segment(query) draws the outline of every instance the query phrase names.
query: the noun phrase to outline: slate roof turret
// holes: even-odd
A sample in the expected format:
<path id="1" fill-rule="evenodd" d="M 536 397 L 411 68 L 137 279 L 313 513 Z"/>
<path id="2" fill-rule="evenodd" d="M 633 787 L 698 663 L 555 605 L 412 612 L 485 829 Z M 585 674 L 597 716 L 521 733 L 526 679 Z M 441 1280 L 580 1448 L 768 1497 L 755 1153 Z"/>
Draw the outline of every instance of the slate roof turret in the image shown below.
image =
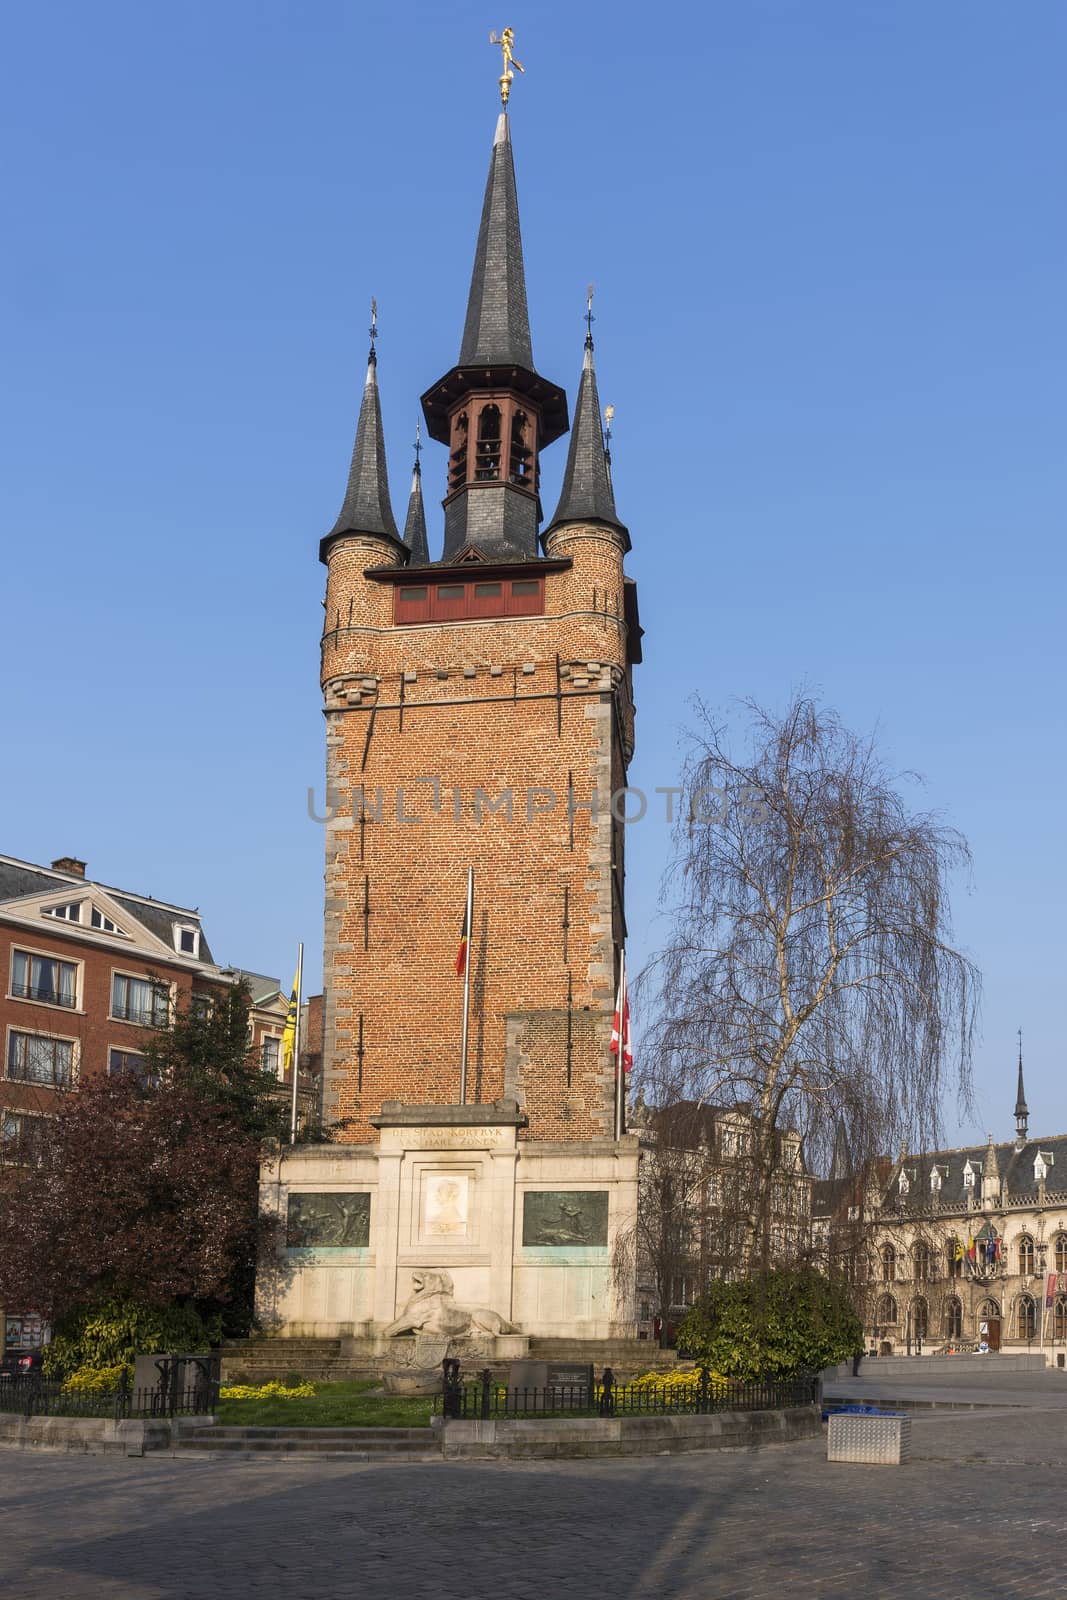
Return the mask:
<path id="1" fill-rule="evenodd" d="M 380 401 L 376 372 L 377 359 L 373 343 L 369 356 L 346 492 L 342 506 L 334 526 L 320 543 L 320 559 L 325 562 L 330 544 L 334 539 L 355 534 L 370 534 L 385 537 L 400 547 L 401 541 L 390 502 Z"/>
<path id="2" fill-rule="evenodd" d="M 1016 1122 L 1018 1142 L 1025 1143 L 1027 1138 L 1028 1128 L 1028 1109 L 1026 1101 L 1024 1087 L 1021 1032 L 1020 1030 L 1019 1045 L 1017 1097 L 1014 1114 Z"/>
<path id="3" fill-rule="evenodd" d="M 593 339 L 590 332 L 586 337 L 584 359 L 559 504 L 546 533 L 566 523 L 587 522 L 608 524 L 618 529 L 624 537 L 626 550 L 630 549 L 629 534 L 617 515 L 604 438 L 595 368 Z"/>
<path id="4" fill-rule="evenodd" d="M 417 450 L 413 468 L 411 488 L 403 537 L 403 541 L 410 553 L 410 561 L 413 566 L 423 566 L 429 563 L 428 538 L 422 488 L 421 467 Z"/>

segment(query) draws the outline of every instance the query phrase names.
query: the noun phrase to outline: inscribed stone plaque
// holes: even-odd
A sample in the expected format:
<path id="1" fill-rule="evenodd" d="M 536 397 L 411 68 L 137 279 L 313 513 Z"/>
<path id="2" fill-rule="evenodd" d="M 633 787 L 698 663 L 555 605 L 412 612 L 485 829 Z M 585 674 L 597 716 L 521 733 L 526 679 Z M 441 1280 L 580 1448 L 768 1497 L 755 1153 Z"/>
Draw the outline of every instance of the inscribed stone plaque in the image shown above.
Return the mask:
<path id="1" fill-rule="evenodd" d="M 286 1245 L 290 1248 L 366 1248 L 369 1244 L 370 1216 L 370 1194 L 366 1192 L 290 1193 L 288 1204 Z"/>
<path id="2" fill-rule="evenodd" d="M 548 1247 L 606 1246 L 608 1238 L 608 1193 L 604 1191 L 527 1191 L 524 1196 L 522 1241 L 524 1246 Z"/>

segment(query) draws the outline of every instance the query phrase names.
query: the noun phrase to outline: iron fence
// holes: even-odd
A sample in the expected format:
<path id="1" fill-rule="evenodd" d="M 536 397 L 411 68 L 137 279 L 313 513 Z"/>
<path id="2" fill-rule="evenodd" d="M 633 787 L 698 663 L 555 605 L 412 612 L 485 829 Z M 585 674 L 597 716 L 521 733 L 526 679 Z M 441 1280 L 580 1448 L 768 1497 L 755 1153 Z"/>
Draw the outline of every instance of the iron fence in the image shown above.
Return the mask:
<path id="1" fill-rule="evenodd" d="M 618 1384 L 610 1367 L 593 1384 L 565 1383 L 533 1388 L 510 1385 L 495 1378 L 489 1369 L 484 1369 L 475 1380 L 462 1380 L 458 1362 L 445 1360 L 441 1389 L 433 1408 L 447 1419 L 481 1420 L 549 1416 L 628 1416 L 768 1410 L 819 1404 L 819 1376 L 808 1372 L 787 1380 L 769 1378 L 748 1382 L 718 1377 L 705 1368 L 698 1369 L 693 1382 Z"/>
<path id="2" fill-rule="evenodd" d="M 217 1362 L 190 1375 L 188 1362 L 161 1362 L 159 1380 L 148 1386 L 135 1387 L 124 1372 L 115 1391 L 90 1391 L 67 1387 L 61 1380 L 46 1379 L 39 1373 L 0 1376 L 0 1411 L 30 1416 L 126 1419 L 215 1414 L 218 1405 L 219 1383 Z"/>

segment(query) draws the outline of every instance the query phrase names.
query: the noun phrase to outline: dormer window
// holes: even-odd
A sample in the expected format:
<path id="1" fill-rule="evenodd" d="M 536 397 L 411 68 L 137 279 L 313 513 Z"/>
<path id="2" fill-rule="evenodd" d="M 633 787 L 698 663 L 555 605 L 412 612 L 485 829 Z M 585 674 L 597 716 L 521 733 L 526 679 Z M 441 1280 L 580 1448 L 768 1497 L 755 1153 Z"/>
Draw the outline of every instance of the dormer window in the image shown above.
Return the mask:
<path id="1" fill-rule="evenodd" d="M 931 1193 L 935 1196 L 939 1194 L 942 1186 L 942 1175 L 940 1169 L 936 1166 L 931 1169 L 930 1178 Z"/>
<path id="2" fill-rule="evenodd" d="M 1052 1153 L 1038 1151 L 1035 1156 L 1034 1163 L 1034 1173 L 1035 1183 L 1041 1183 L 1047 1180 L 1049 1167 L 1054 1163 L 1054 1157 Z"/>
<path id="3" fill-rule="evenodd" d="M 81 922 L 81 901 L 47 907 L 42 910 L 42 915 L 77 924 Z"/>
<path id="4" fill-rule="evenodd" d="M 115 924 L 113 920 L 101 911 L 97 906 L 93 905 L 90 910 L 89 922 L 92 928 L 105 933 L 112 934 L 125 938 L 129 936 Z"/>
<path id="5" fill-rule="evenodd" d="M 200 930 L 196 926 L 175 924 L 175 947 L 180 953 L 196 957 L 199 953 Z"/>
<path id="6" fill-rule="evenodd" d="M 979 1164 L 973 1164 L 969 1160 L 965 1165 L 963 1171 L 963 1177 L 964 1187 L 968 1189 L 974 1189 L 975 1186 L 977 1173 L 981 1170 Z"/>

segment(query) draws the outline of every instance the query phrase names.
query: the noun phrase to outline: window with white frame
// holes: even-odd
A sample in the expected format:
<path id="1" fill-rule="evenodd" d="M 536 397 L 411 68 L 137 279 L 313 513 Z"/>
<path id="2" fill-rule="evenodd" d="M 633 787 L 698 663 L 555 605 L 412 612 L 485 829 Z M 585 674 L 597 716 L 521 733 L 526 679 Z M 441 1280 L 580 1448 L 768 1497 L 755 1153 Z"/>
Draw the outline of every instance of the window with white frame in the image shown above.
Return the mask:
<path id="1" fill-rule="evenodd" d="M 81 922 L 82 902 L 65 903 L 42 908 L 41 914 L 58 920 L 62 920 L 77 924 Z"/>
<path id="2" fill-rule="evenodd" d="M 93 929 L 125 938 L 130 937 L 115 924 L 112 919 L 105 915 L 97 906 L 93 905 L 90 910 L 90 925 Z"/>
<path id="3" fill-rule="evenodd" d="M 196 957 L 199 952 L 200 929 L 194 925 L 174 924 L 175 948 L 181 953 Z"/>
<path id="4" fill-rule="evenodd" d="M 34 1033 L 28 1033 L 12 1029 L 9 1033 L 6 1064 L 7 1077 L 11 1080 L 53 1087 L 69 1087 L 73 1081 L 75 1062 L 75 1041 Z"/>
<path id="5" fill-rule="evenodd" d="M 262 1071 L 277 1077 L 280 1057 L 280 1037 L 273 1035 L 267 1035 L 262 1038 L 260 1058 Z"/>
<path id="6" fill-rule="evenodd" d="M 50 956 L 15 948 L 12 959 L 11 990 L 13 997 L 70 1009 L 77 1009 L 79 963 L 66 961 Z"/>
<path id="7" fill-rule="evenodd" d="M 112 980 L 112 1018 L 145 1026 L 163 1026 L 168 1022 L 170 1005 L 169 986 L 161 980 L 148 977 L 135 977 L 115 971 Z"/>

